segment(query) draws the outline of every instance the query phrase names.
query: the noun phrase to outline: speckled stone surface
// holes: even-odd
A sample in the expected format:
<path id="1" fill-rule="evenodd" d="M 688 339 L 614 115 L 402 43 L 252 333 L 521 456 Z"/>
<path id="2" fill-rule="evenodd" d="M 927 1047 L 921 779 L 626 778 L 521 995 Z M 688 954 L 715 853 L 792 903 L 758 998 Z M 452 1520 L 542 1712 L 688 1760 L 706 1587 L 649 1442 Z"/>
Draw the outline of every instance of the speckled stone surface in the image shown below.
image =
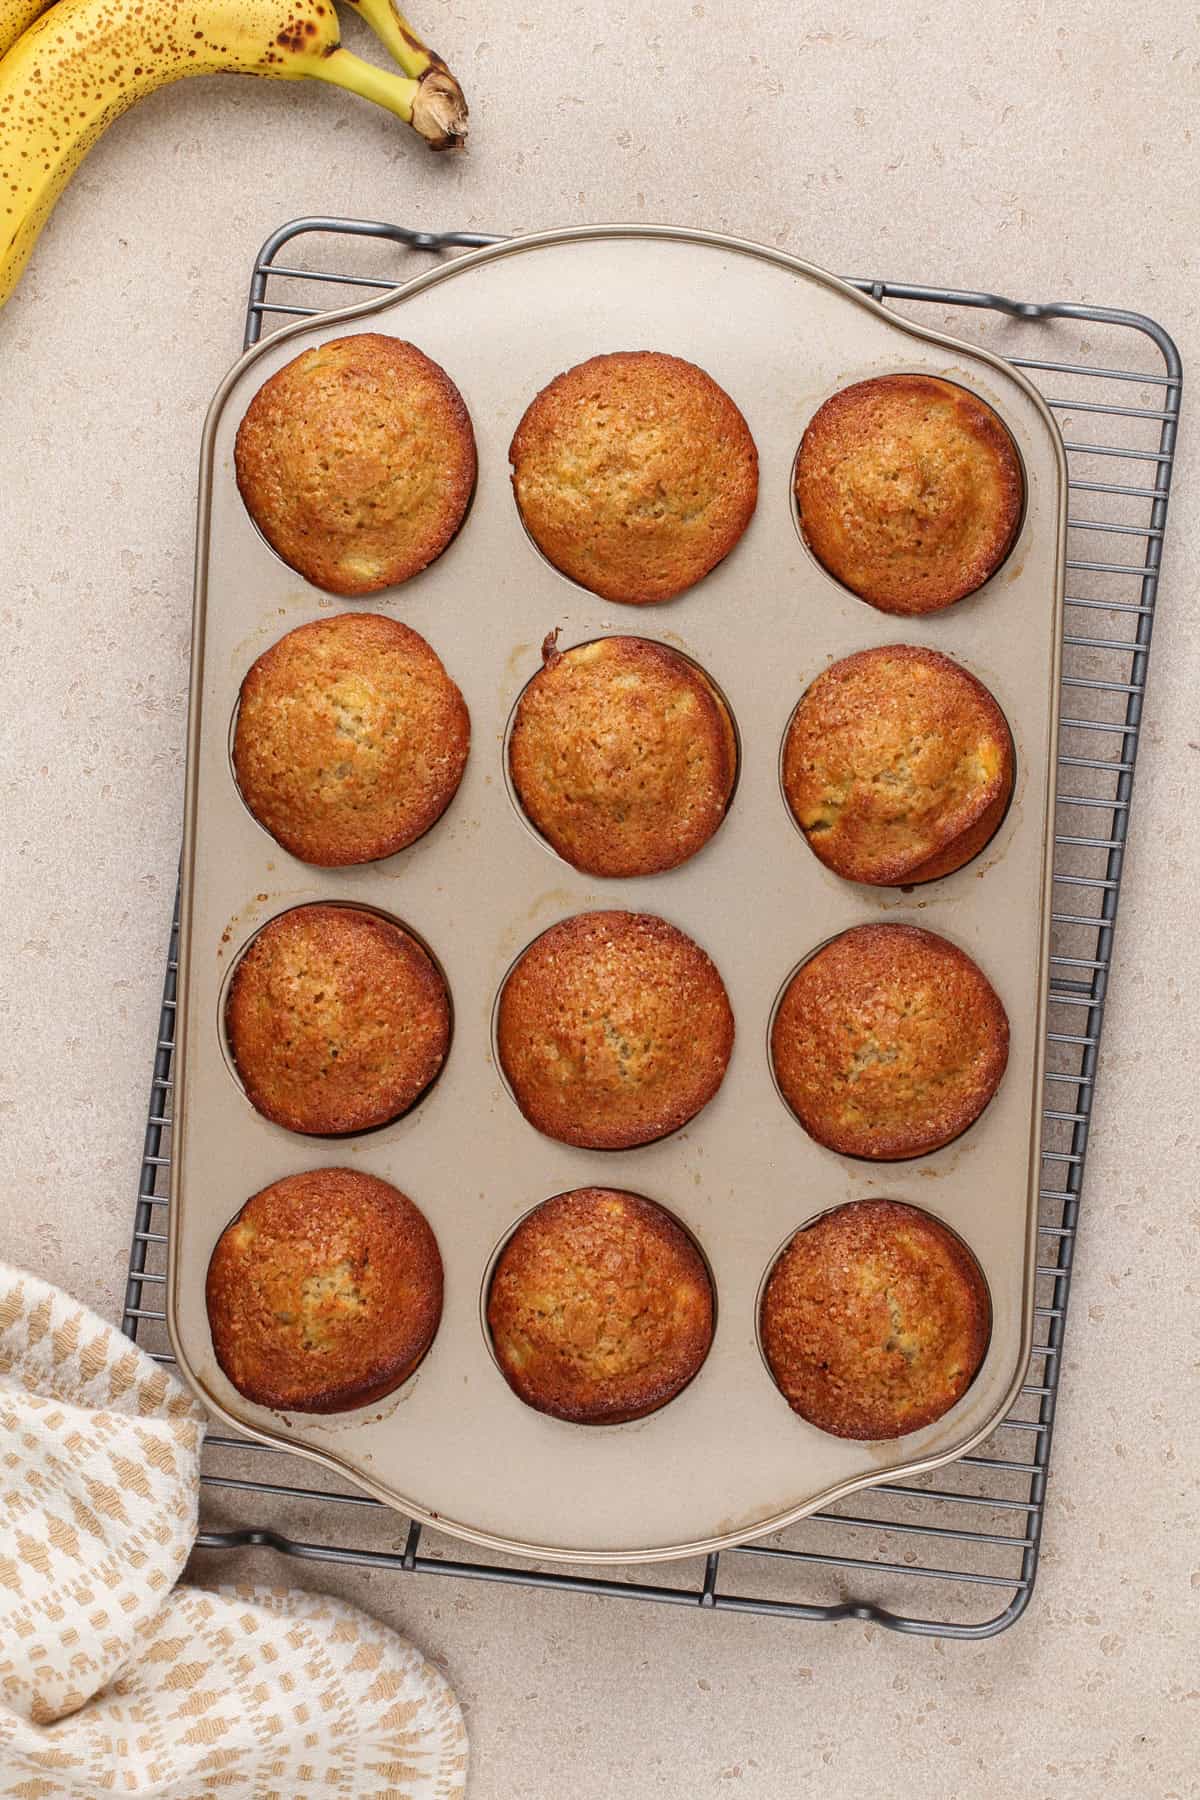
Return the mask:
<path id="1" fill-rule="evenodd" d="M 5 874 L 0 945 L 0 1248 L 113 1316 L 119 1304 L 180 828 L 194 496 L 200 424 L 209 394 L 238 350 L 244 285 L 256 246 L 285 217 L 319 211 L 499 231 L 620 217 L 715 226 L 788 248 L 836 270 L 1128 306 L 1155 313 L 1200 360 L 1195 209 L 1200 61 L 1194 7 L 1172 0 L 1140 13 L 1117 4 L 863 5 L 841 10 L 804 0 L 683 0 L 546 8 L 525 0 L 413 0 L 419 23 L 459 72 L 474 108 L 470 156 L 436 161 L 391 120 L 347 95 L 306 85 L 207 80 L 163 91 L 111 130 L 67 191 L 0 323 L 0 438 L 6 449 L 0 516 L 0 801 Z M 1026 1619 L 1001 1639 L 966 1646 L 899 1640 L 856 1622 L 832 1629 L 308 1569 L 311 1584 L 353 1596 L 415 1636 L 450 1672 L 468 1709 L 474 1748 L 473 1800 L 805 1795 L 1182 1800 L 1198 1793 L 1197 1236 L 1194 1007 L 1200 964 L 1193 914 L 1200 787 L 1197 438 L 1185 417 L 1092 1149 L 1039 1589 Z M 243 1566 L 285 1581 L 306 1571 L 257 1557 Z M 1088 333 L 1065 329 L 1063 351 L 1078 354 Z"/>

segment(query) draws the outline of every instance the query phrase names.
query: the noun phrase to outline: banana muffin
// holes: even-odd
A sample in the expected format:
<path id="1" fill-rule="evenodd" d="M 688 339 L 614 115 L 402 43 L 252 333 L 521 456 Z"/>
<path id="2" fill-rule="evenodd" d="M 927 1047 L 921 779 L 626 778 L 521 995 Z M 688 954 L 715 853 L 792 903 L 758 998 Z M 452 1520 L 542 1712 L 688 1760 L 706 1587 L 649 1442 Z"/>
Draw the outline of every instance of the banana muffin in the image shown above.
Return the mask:
<path id="1" fill-rule="evenodd" d="M 236 480 L 247 510 L 269 544 L 287 563 L 317 587 L 344 596 L 364 595 L 405 581 L 437 558 L 455 535 L 466 513 L 476 478 L 476 451 L 471 422 L 461 395 L 445 371 L 412 344 L 377 332 L 346 336 L 307 349 L 268 379 L 254 396 L 238 430 L 235 446 Z"/>
<path id="2" fill-rule="evenodd" d="M 923 374 L 896 374 L 867 380 L 841 390 L 824 403 L 806 429 L 795 465 L 795 492 L 803 534 L 814 555 L 841 584 L 882 611 L 909 616 L 937 611 L 975 591 L 993 575 L 1012 548 L 1022 517 L 1024 489 L 1020 460 L 1008 430 L 991 407 L 959 385 Z"/>
<path id="3" fill-rule="evenodd" d="M 657 642 L 631 637 L 606 637 L 559 653 L 552 633 L 543 646 L 544 668 L 528 684 L 519 701 L 509 742 L 510 771 L 521 805 L 534 826 L 565 860 L 586 873 L 613 879 L 668 871 L 698 852 L 722 822 L 737 772 L 736 739 L 727 707 L 705 675 L 687 658 Z"/>
<path id="4" fill-rule="evenodd" d="M 1013 789 L 1015 761 L 1011 734 L 1003 712 L 987 688 L 948 656 L 916 646 L 895 645 L 861 651 L 832 665 L 813 682 L 795 710 L 785 740 L 781 775 L 785 796 L 810 848 L 823 863 L 844 879 L 878 885 L 911 885 L 942 877 L 965 865 L 986 846 L 1003 821 Z"/>
<path id="5" fill-rule="evenodd" d="M 548 1199 L 518 1225 L 497 1262 L 487 1298 L 487 1320 L 500 1370 L 522 1401 L 538 1410 L 575 1423 L 615 1424 L 642 1417 L 668 1403 L 693 1378 L 708 1353 L 713 1333 L 713 1295 L 706 1264 L 688 1235 L 664 1209 L 637 1195 L 603 1188 L 583 1188 Z"/>
<path id="6" fill-rule="evenodd" d="M 397 924 L 357 908 L 338 904 L 311 904 L 290 909 L 263 926 L 239 961 L 231 981 L 225 1016 L 229 1046 L 248 1098 L 261 1115 L 293 1131 L 325 1136 L 362 1131 L 397 1118 L 414 1104 L 440 1071 L 450 1040 L 450 1004 L 444 981 L 423 947 Z"/>
<path id="7" fill-rule="evenodd" d="M 360 1171 L 330 1167 L 283 1178 L 253 1195 L 219 1237 L 207 1273 L 206 1301 L 214 1350 L 220 1367 L 239 1392 L 259 1406 L 313 1413 L 339 1412 L 367 1405 L 392 1392 L 414 1372 L 432 1341 L 440 1321 L 443 1289 L 442 1263 L 433 1231 L 415 1204 L 387 1182 Z"/>
<path id="8" fill-rule="evenodd" d="M 763 1298 L 760 1323 L 762 1348 L 777 1385 L 794 1411 L 821 1430 L 845 1439 L 892 1439 L 921 1429 L 943 1416 L 965 1393 L 983 1361 L 990 1335 L 990 1302 L 986 1283 L 973 1255 L 953 1232 L 919 1209 L 890 1200 L 864 1200 L 839 1207 L 796 1233 L 773 1267 Z"/>
<path id="9" fill-rule="evenodd" d="M 541 1133 L 569 1144 L 596 1149 L 622 1149 L 653 1141 L 681 1127 L 711 1100 L 722 1082 L 733 1047 L 734 1019 L 721 977 L 706 953 L 680 930 L 659 917 L 622 911 L 600 911 L 577 915 L 551 927 L 531 944 L 508 974 L 497 1008 L 496 1043 L 502 1069 L 522 1113 Z"/>
<path id="10" fill-rule="evenodd" d="M 549 561 L 567 576 L 607 600 L 639 605 L 667 600 L 695 584 L 728 554 L 747 527 L 757 502 L 758 454 L 746 421 L 732 400 L 703 369 L 673 356 L 645 350 L 598 355 L 560 374 L 536 396 L 520 422 L 510 448 L 514 492 L 527 531 Z"/>
<path id="11" fill-rule="evenodd" d="M 981 970 L 961 949 L 929 931 L 901 924 L 868 924 L 841 933 L 807 959 L 791 979 L 776 1010 L 771 1031 L 771 1057 L 780 1090 L 804 1129 L 818 1142 L 842 1155 L 889 1161 L 923 1156 L 951 1142 L 978 1118 L 998 1088 L 1008 1062 L 1009 1028 L 1004 1006 Z"/>
<path id="12" fill-rule="evenodd" d="M 313 621 L 289 632 L 257 659 L 242 684 L 232 758 L 240 791 L 250 811 L 283 848 L 302 861 L 321 866 L 349 865 L 385 858 L 414 842 L 440 817 L 460 785 L 469 749 L 470 722 L 463 696 L 426 640 L 398 621 L 383 615 L 345 614 Z"/>

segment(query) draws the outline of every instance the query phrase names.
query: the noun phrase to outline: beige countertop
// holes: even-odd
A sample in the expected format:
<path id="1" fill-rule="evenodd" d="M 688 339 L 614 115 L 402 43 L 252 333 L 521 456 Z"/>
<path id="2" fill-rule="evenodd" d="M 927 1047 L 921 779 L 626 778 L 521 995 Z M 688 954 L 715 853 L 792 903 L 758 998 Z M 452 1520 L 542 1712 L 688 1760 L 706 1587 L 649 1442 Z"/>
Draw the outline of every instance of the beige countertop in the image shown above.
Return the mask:
<path id="1" fill-rule="evenodd" d="M 7 451 L 0 515 L 0 755 L 5 883 L 0 919 L 0 1248 L 114 1317 L 119 1308 L 180 829 L 194 497 L 200 423 L 209 394 L 237 352 L 249 263 L 271 228 L 303 212 L 347 213 L 423 226 L 506 231 L 623 217 L 716 227 L 786 248 L 841 272 L 1125 306 L 1157 315 L 1193 361 L 1200 355 L 1196 219 L 1200 38 L 1192 5 L 923 4 L 825 8 L 811 0 L 614 0 L 603 6 L 421 0 L 417 23 L 459 72 L 474 107 L 470 156 L 436 160 L 384 114 L 318 85 L 204 81 L 160 92 L 112 129 L 68 189 L 0 326 L 0 432 Z M 1197 1211 L 1193 1007 L 1200 967 L 1195 911 L 1200 669 L 1195 439 L 1185 414 L 1087 1184 L 1039 1587 L 1025 1620 L 998 1640 L 962 1645 L 899 1639 L 856 1621 L 834 1629 L 438 1582 L 389 1580 L 255 1558 L 242 1571 L 347 1592 L 413 1635 L 451 1672 L 467 1708 L 474 1744 L 473 1800 L 829 1793 L 1020 1799 L 1200 1795 L 1197 1654 Z"/>

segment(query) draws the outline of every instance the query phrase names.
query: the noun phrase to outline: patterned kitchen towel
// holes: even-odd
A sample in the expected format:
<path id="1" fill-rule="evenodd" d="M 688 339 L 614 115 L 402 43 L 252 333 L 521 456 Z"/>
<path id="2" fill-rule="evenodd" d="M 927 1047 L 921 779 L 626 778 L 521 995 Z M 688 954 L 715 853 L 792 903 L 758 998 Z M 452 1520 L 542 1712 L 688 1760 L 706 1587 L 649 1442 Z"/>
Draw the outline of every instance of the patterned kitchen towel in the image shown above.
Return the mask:
<path id="1" fill-rule="evenodd" d="M 195 1536 L 203 1411 L 175 1380 L 108 1323 L 37 1278 L 0 1264 L 0 1795 L 29 1800 L 82 1800 L 119 1795 L 155 1800 L 455 1800 L 466 1787 L 467 1739 L 458 1703 L 441 1674 L 396 1634 L 349 1606 L 323 1596 L 252 1588 L 211 1592 L 175 1586 Z"/>

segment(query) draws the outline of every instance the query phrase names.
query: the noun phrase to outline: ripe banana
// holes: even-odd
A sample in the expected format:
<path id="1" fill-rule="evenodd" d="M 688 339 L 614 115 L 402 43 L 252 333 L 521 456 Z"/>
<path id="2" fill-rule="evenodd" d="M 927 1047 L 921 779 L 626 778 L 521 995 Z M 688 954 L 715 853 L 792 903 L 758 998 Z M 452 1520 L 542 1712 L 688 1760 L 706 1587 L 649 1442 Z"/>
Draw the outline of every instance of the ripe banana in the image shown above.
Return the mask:
<path id="1" fill-rule="evenodd" d="M 52 0 L 0 0 L 0 56 L 6 53 L 8 49 L 40 14 L 45 10 Z"/>
<path id="2" fill-rule="evenodd" d="M 6 301 L 59 194 L 85 154 L 110 123 L 146 94 L 176 79 L 205 73 L 236 72 L 288 80 L 310 77 L 332 83 L 378 103 L 415 128 L 433 149 L 455 147 L 464 141 L 467 108 L 457 81 L 415 34 L 389 0 L 357 0 L 357 7 L 406 72 L 398 75 L 371 64 L 342 47 L 333 0 L 57 0 L 23 34 L 0 63 L 0 306 Z M 31 9 L 34 0 L 0 0 L 1 5 Z"/>

